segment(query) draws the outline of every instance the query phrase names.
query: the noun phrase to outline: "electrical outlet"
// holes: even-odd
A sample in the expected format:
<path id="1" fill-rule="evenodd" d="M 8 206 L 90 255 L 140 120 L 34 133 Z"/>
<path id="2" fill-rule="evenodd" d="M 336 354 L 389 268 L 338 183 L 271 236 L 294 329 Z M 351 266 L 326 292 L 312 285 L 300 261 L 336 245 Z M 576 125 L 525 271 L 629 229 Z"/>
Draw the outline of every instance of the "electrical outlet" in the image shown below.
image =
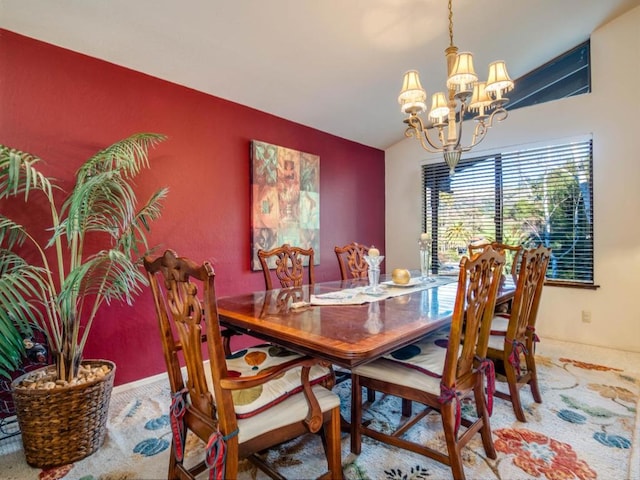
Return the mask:
<path id="1" fill-rule="evenodd" d="M 582 313 L 582 322 L 585 323 L 591 323 L 592 319 L 591 311 L 587 310 L 583 310 Z"/>

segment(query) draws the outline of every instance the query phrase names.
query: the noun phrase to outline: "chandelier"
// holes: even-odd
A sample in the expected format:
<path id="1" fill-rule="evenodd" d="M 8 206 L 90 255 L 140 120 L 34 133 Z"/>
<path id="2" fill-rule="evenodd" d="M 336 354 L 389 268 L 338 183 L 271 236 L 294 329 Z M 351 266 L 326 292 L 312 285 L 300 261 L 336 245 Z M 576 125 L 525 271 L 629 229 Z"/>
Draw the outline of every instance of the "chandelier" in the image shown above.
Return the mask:
<path id="1" fill-rule="evenodd" d="M 479 82 L 473 66 L 473 58 L 471 53 L 465 52 L 458 53 L 458 49 L 453 43 L 453 24 L 452 1 L 448 1 L 450 46 L 445 49 L 448 77 L 446 84 L 447 92 L 439 92 L 432 95 L 428 121 L 424 121 L 420 115 L 427 110 L 426 100 L 427 95 L 420 82 L 417 70 L 407 71 L 404 75 L 402 88 L 398 100 L 402 112 L 407 114 L 405 136 L 417 138 L 424 149 L 431 153 L 442 153 L 452 176 L 462 153 L 468 151 L 482 141 L 494 120 L 501 121 L 508 117 L 508 113 L 504 106 L 509 100 L 503 95 L 515 86 L 508 74 L 504 60 L 490 63 L 487 82 Z M 475 126 L 470 143 L 462 145 L 462 124 L 467 112 L 475 112 Z"/>

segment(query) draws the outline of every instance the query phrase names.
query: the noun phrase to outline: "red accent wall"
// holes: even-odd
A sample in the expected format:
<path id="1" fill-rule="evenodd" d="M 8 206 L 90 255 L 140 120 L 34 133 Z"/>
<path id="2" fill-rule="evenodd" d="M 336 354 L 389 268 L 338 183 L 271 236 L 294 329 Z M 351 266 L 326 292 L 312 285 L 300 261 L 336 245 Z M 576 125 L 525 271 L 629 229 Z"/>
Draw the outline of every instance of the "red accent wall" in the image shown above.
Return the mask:
<path id="1" fill-rule="evenodd" d="M 96 59 L 0 29 L 0 143 L 37 155 L 47 162 L 42 171 L 72 186 L 74 171 L 92 154 L 118 140 L 137 132 L 155 132 L 167 135 L 168 139 L 150 152 L 151 168 L 136 178 L 139 196 L 142 200 L 160 186 L 168 186 L 170 190 L 162 218 L 152 225 L 151 244 L 172 249 L 197 261 L 212 260 L 216 273 L 216 288 L 219 296 L 263 289 L 263 273 L 250 270 L 250 142 L 254 139 L 320 155 L 320 181 L 321 263 L 316 268 L 316 281 L 340 278 L 333 247 L 353 241 L 377 245 L 384 251 L 384 152 L 206 94 Z M 101 311 L 93 327 L 84 358 L 105 358 L 117 363 L 116 383 L 121 384 L 165 371 L 150 292 L 146 288 L 133 307 L 112 304 Z"/>

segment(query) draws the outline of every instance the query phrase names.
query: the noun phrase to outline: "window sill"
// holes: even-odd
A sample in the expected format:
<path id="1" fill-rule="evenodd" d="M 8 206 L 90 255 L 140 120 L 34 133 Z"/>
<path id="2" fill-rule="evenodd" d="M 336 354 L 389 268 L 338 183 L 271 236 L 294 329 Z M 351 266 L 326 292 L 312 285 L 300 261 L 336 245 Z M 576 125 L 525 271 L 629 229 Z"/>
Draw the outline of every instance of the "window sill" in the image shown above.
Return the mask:
<path id="1" fill-rule="evenodd" d="M 578 289 L 597 290 L 601 286 L 594 284 L 589 284 L 578 282 L 565 281 L 549 280 L 545 280 L 545 286 L 554 287 L 574 288 Z"/>

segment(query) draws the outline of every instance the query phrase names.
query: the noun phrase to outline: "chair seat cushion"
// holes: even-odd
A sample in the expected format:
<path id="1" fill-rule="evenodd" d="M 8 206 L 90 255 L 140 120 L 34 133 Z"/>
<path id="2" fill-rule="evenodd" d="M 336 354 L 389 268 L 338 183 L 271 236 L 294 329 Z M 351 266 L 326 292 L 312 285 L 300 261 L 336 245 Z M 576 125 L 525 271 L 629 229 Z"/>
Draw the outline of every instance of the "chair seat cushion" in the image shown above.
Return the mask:
<path id="1" fill-rule="evenodd" d="M 232 395 L 237 418 L 247 418 L 257 414 L 281 402 L 290 396 L 302 391 L 301 378 L 301 366 L 287 371 L 278 377 L 266 383 L 254 387 L 232 391 Z M 281 364 L 301 356 L 277 345 L 268 345 L 253 346 L 233 353 L 226 359 L 228 374 L 235 377 L 244 377 L 253 376 L 277 367 Z M 312 385 L 318 384 L 330 378 L 331 372 L 329 368 L 318 366 L 311 367 L 309 378 Z M 213 395 L 212 380 L 210 368 L 204 368 L 208 387 Z"/>
<path id="2" fill-rule="evenodd" d="M 238 425 L 239 431 L 238 436 L 239 443 L 242 443 L 258 436 L 305 419 L 309 412 L 309 408 L 305 398 L 304 393 L 301 392 L 284 398 L 279 403 L 265 411 L 256 414 L 247 418 L 238 418 Z M 340 406 L 340 399 L 338 395 L 320 385 L 314 385 L 312 388 L 315 395 L 318 400 L 321 411 L 326 412 L 332 409 Z"/>
<path id="3" fill-rule="evenodd" d="M 488 344 L 488 348 L 494 350 L 504 350 L 504 344 L 508 327 L 509 321 L 509 317 L 506 315 L 497 315 L 492 319 L 491 328 L 491 333 Z"/>
<path id="4" fill-rule="evenodd" d="M 419 389 L 434 394 L 440 394 L 440 380 L 443 370 L 447 349 L 449 328 L 445 327 L 424 337 L 419 341 L 395 351 L 379 360 L 354 368 L 353 372 L 358 375 L 391 383 Z"/>

